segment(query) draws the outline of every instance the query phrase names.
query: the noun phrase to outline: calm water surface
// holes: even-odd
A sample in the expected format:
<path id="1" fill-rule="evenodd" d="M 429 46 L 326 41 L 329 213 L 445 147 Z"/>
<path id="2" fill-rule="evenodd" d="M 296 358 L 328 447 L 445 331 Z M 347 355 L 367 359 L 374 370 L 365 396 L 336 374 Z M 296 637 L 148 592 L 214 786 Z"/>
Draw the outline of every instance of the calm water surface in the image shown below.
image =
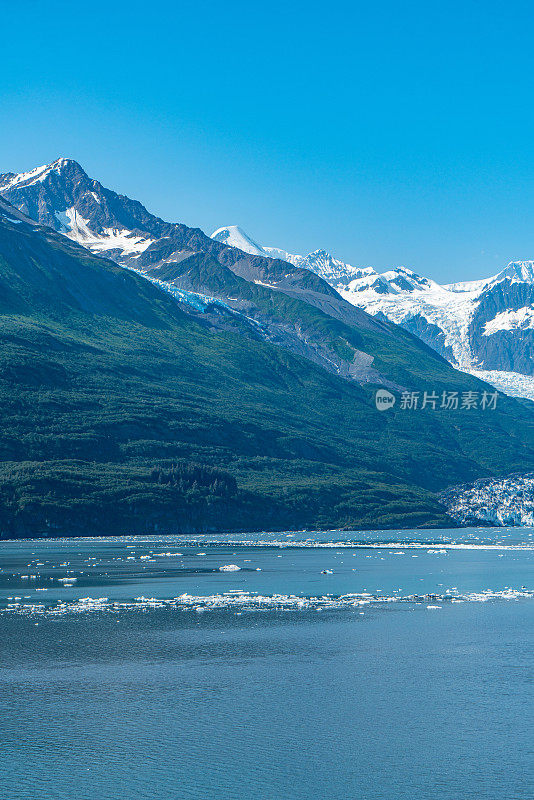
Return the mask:
<path id="1" fill-rule="evenodd" d="M 111 800 L 150 799 L 247 800 L 361 800 L 532 800 L 534 796 L 534 538 L 530 529 L 455 531 L 261 534 L 220 537 L 129 537 L 0 543 L 0 711 L 1 715 L 0 790 L 1 800 Z"/>

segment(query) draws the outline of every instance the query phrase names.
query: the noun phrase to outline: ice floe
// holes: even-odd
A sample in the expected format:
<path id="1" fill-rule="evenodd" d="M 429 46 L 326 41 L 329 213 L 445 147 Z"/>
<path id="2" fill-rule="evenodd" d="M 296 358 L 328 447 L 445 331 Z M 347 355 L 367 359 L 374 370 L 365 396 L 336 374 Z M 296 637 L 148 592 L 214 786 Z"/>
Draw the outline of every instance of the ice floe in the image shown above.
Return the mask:
<path id="1" fill-rule="evenodd" d="M 14 613 L 19 614 L 52 616 L 91 612 L 121 612 L 131 610 L 167 609 L 172 611 L 203 610 L 301 610 L 347 610 L 368 607 L 378 608 L 392 604 L 410 604 L 414 606 L 424 606 L 428 609 L 440 609 L 446 604 L 497 601 L 514 601 L 534 599 L 534 589 L 516 589 L 508 588 L 497 591 L 488 589 L 483 591 L 470 593 L 448 592 L 441 594 L 381 595 L 364 592 L 336 595 L 328 594 L 306 597 L 294 594 L 280 594 L 264 595 L 239 589 L 216 594 L 202 596 L 185 593 L 170 599 L 140 596 L 128 601 L 110 601 L 108 597 L 85 597 L 70 601 L 57 601 L 49 606 L 42 603 L 23 603 L 20 598 L 0 610 L 0 614 Z"/>

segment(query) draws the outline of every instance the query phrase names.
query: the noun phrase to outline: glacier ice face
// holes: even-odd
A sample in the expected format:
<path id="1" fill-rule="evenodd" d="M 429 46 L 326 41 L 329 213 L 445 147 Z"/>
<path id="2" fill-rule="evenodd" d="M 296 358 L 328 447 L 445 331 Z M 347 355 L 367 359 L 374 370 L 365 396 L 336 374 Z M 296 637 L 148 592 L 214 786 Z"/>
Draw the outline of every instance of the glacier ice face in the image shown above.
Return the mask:
<path id="1" fill-rule="evenodd" d="M 534 527 L 534 474 L 513 475 L 507 478 L 480 480 L 473 484 L 454 487 L 441 494 L 441 498 L 449 514 L 457 523 L 465 525 L 519 526 Z"/>
<path id="2" fill-rule="evenodd" d="M 490 384 L 505 394 L 513 397 L 522 398 L 534 401 L 534 376 L 509 371 L 483 370 L 471 368 L 467 372 Z"/>

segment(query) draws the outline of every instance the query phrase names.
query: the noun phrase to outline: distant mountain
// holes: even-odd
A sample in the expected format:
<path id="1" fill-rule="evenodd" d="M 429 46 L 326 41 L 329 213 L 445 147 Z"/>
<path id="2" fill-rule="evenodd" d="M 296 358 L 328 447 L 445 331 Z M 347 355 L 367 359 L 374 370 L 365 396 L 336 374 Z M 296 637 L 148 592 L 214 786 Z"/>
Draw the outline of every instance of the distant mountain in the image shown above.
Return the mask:
<path id="1" fill-rule="evenodd" d="M 59 535 L 78 533 L 132 533 L 310 527 L 409 527 L 447 524 L 447 518 L 436 494 L 450 485 L 534 468 L 534 436 L 530 408 L 502 396 L 496 411 L 421 410 L 413 414 L 394 409 L 382 414 L 374 404 L 374 388 L 342 377 L 253 333 L 254 324 L 246 335 L 240 321 L 197 300 L 199 311 L 173 294 L 186 291 L 113 263 L 0 200 L 0 536 Z M 398 338 L 391 336 L 389 358 L 419 360 L 412 373 L 401 367 L 410 383 L 440 390 L 481 391 L 487 386 L 453 368 L 401 330 Z"/>
<path id="2" fill-rule="evenodd" d="M 227 226 L 216 230 L 211 235 L 212 239 L 240 249 L 250 254 L 264 256 L 285 261 L 297 267 L 309 270 L 318 275 L 335 288 L 345 287 L 350 280 L 364 274 L 367 270 L 361 270 L 338 260 L 324 250 L 317 250 L 305 256 L 291 254 L 284 250 L 260 245 L 250 237 L 238 226 Z"/>
<path id="3" fill-rule="evenodd" d="M 387 319 L 410 331 L 460 369 L 479 375 L 509 393 L 534 399 L 534 261 L 512 261 L 498 274 L 485 280 L 441 285 L 402 266 L 382 273 L 370 267 L 358 268 L 336 259 L 325 251 L 319 250 L 304 256 L 290 254 L 285 251 L 264 247 L 265 251 L 297 266 L 307 268 L 319 275 L 339 292 L 346 300 L 377 318 Z"/>
<path id="4" fill-rule="evenodd" d="M 218 229 L 211 234 L 211 238 L 229 246 L 238 248 L 243 251 L 250 254 L 255 255 L 265 256 L 269 255 L 266 251 L 249 237 L 237 226 L 230 226 Z"/>
<path id="5" fill-rule="evenodd" d="M 285 259 L 296 266 L 308 269 L 319 275 L 331 285 L 338 290 L 346 286 L 349 281 L 365 274 L 366 270 L 359 269 L 343 262 L 335 258 L 324 250 L 317 250 L 305 256 L 298 256 L 285 253 Z M 266 248 L 271 256 L 275 251 L 274 248 Z"/>

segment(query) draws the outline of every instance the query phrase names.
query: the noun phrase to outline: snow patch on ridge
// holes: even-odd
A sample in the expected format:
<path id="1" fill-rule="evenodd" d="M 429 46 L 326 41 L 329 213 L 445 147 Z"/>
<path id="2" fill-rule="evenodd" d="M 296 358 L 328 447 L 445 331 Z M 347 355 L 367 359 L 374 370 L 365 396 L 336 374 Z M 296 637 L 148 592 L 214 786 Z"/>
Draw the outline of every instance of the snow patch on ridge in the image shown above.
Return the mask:
<path id="1" fill-rule="evenodd" d="M 26 173 L 20 173 L 7 178 L 7 180 L 0 184 L 0 191 L 6 191 L 20 185 L 32 183 L 38 180 L 42 181 L 48 172 L 49 165 L 41 165 Z"/>
<path id="2" fill-rule="evenodd" d="M 515 310 L 506 310 L 496 315 L 494 319 L 486 322 L 484 330 L 484 335 L 488 336 L 501 331 L 508 330 L 534 328 L 534 309 L 531 305 Z"/>
<path id="3" fill-rule="evenodd" d="M 98 234 L 90 229 L 88 221 L 79 214 L 73 206 L 62 212 L 55 212 L 55 216 L 61 226 L 61 233 L 94 252 L 101 252 L 119 250 L 125 255 L 138 255 L 144 252 L 155 240 L 134 235 L 127 229 L 104 228 L 102 234 Z"/>
<path id="4" fill-rule="evenodd" d="M 454 290 L 427 279 L 410 288 L 399 287 L 399 281 L 395 279 L 398 271 L 390 271 L 385 273 L 353 280 L 345 289 L 340 289 L 340 294 L 348 301 L 373 315 L 382 314 L 395 323 L 400 325 L 418 317 L 439 328 L 444 333 L 444 344 L 452 350 L 456 364 L 461 368 L 469 368 L 472 364 L 468 335 L 469 326 L 476 307 L 476 302 L 480 293 L 478 286 L 461 291 Z"/>

